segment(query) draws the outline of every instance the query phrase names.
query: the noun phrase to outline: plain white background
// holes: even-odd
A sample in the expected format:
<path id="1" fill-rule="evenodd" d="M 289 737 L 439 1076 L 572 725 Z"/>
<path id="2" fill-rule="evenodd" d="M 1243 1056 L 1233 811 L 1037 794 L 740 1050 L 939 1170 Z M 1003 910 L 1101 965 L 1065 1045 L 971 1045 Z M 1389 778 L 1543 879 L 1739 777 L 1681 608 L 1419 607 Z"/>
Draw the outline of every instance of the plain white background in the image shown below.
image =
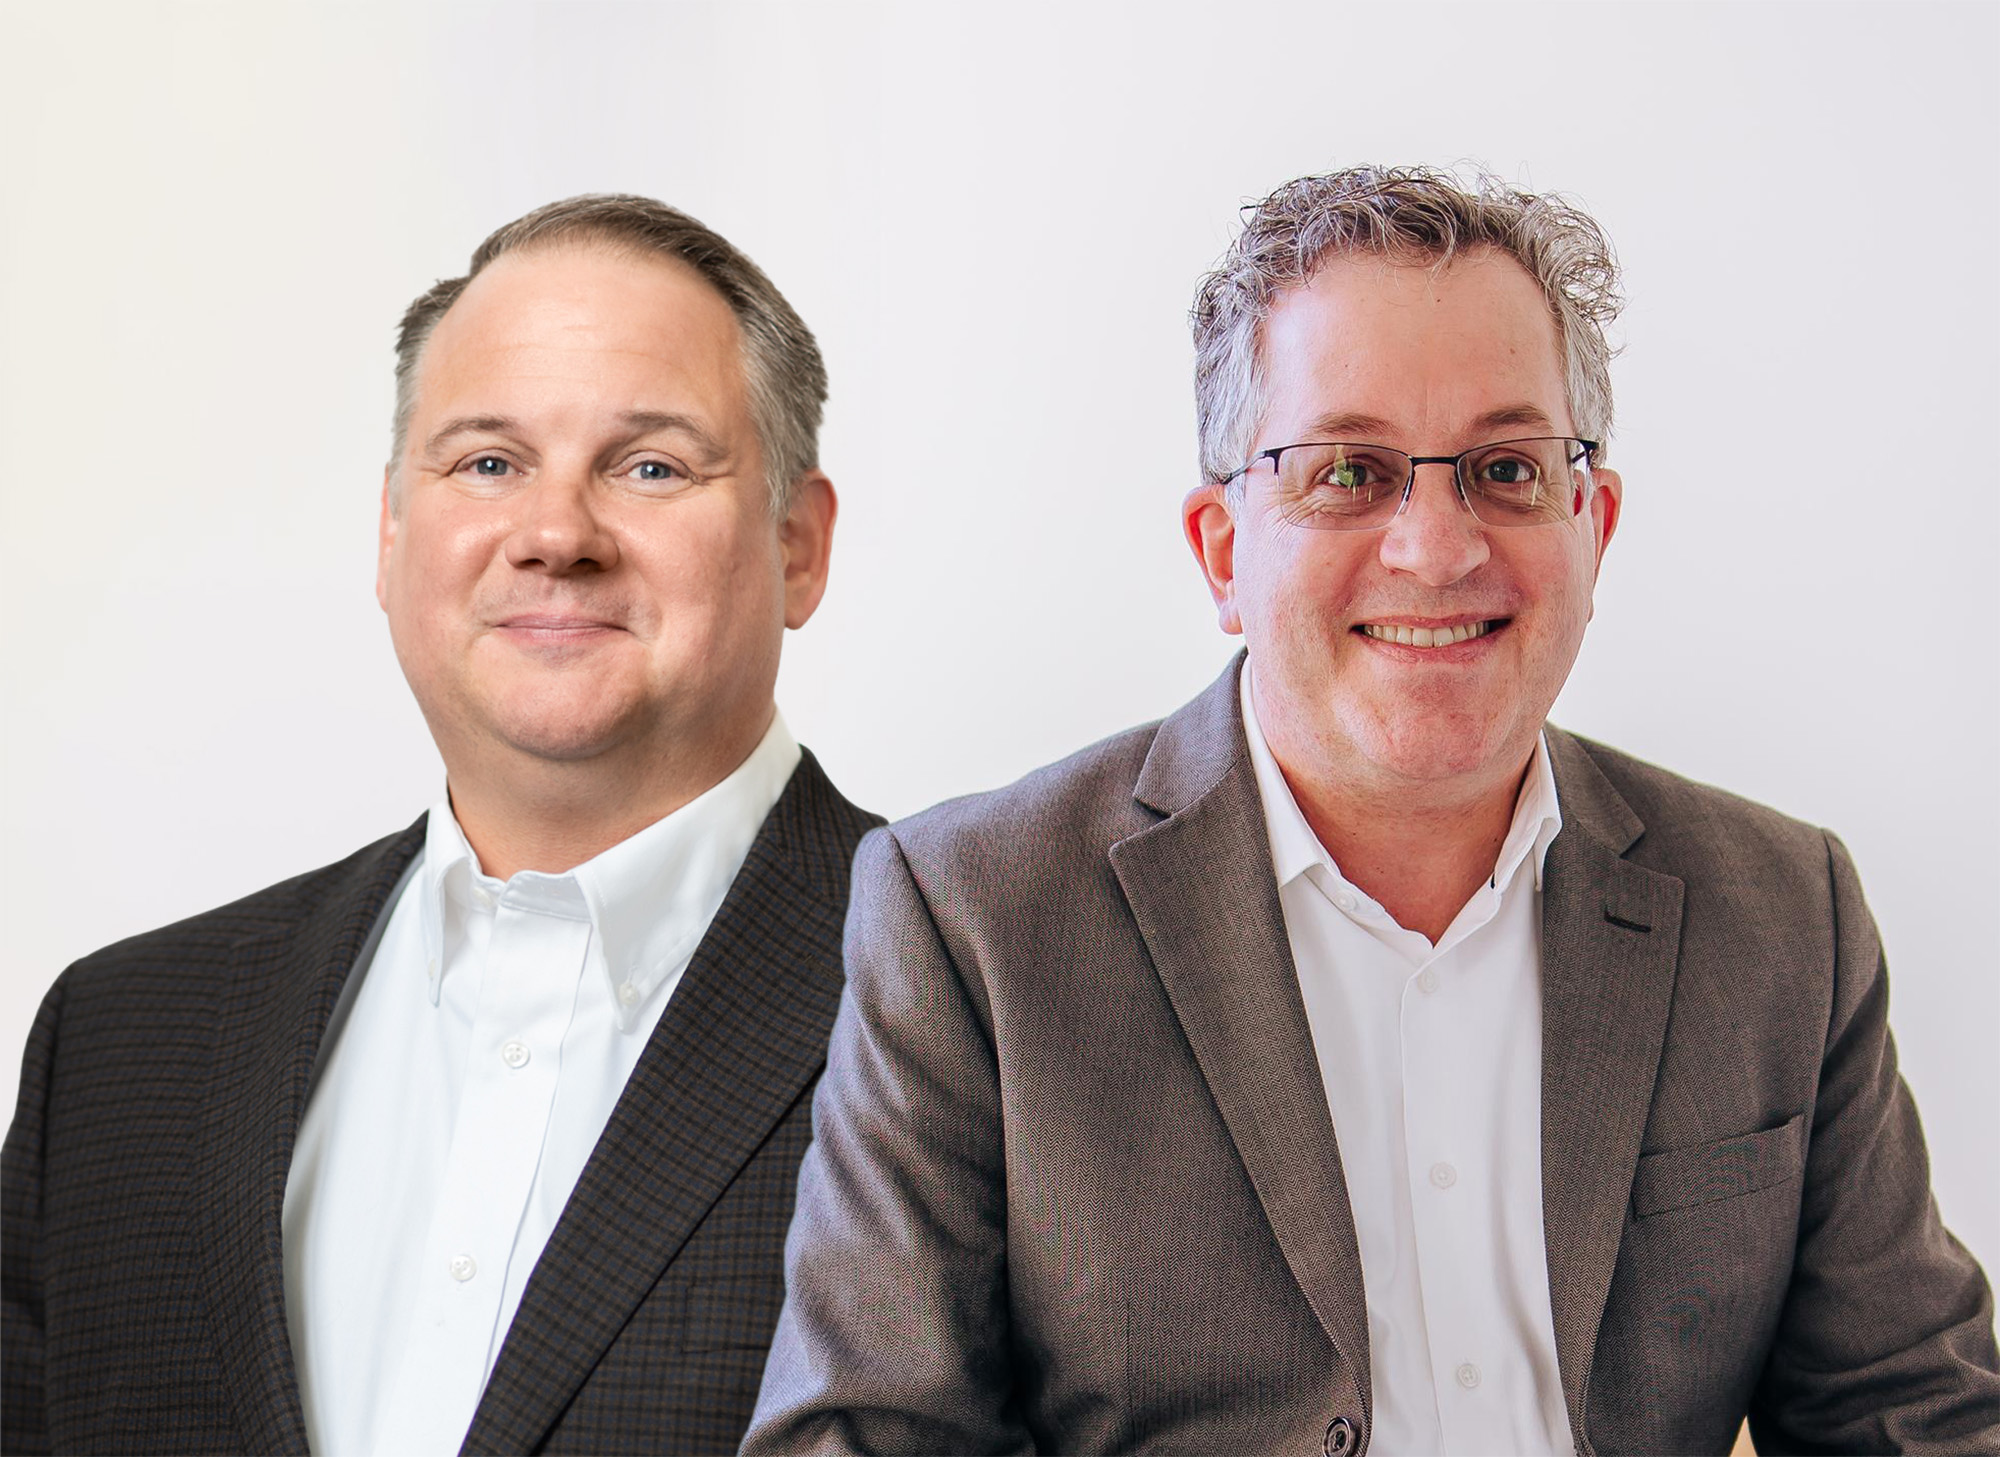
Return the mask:
<path id="1" fill-rule="evenodd" d="M 656 194 L 714 224 L 765 266 L 821 337 L 834 381 L 822 456 L 843 497 L 831 592 L 817 620 L 788 642 L 780 703 L 850 797 L 892 815 L 998 782 L 1192 696 L 1229 656 L 1176 525 L 1194 461 L 1185 307 L 1248 201 L 1295 174 L 1363 161 L 1478 162 L 1523 185 L 1569 192 L 1606 223 L 1628 271 L 1613 457 L 1629 487 L 1591 633 L 1556 720 L 1839 831 L 1854 851 L 1892 958 L 1895 1028 L 1932 1144 L 1943 1213 L 1991 1269 L 2000 1262 L 2000 1096 L 1993 597 L 1996 509 L 1995 73 L 2000 11 L 1991 6 L 1154 4 L 954 5 L 13 6 L 0 13 L 0 518 L 5 530 L 4 887 L 0 1046 L 11 1063 L 46 985 L 75 956 L 326 862 L 406 824 L 441 792 L 442 771 L 398 674 L 371 591 L 377 494 L 388 435 L 392 331 L 402 307 L 499 224 L 553 197 L 608 188 Z"/>

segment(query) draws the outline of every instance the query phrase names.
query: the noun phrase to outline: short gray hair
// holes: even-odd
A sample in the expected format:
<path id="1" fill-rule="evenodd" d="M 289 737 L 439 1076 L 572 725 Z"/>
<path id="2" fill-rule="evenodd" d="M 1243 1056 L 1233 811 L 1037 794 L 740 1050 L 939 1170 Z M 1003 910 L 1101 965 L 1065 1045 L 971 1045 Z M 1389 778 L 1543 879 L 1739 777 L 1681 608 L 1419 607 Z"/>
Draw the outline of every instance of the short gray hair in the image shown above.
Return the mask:
<path id="1" fill-rule="evenodd" d="M 739 323 L 750 408 L 764 458 L 765 480 L 774 516 L 785 513 L 798 480 L 818 465 L 817 438 L 828 388 L 825 367 L 814 336 L 771 281 L 745 254 L 693 217 L 653 199 L 629 194 L 586 194 L 545 205 L 498 229 L 478 245 L 465 276 L 442 280 L 412 302 L 402 318 L 396 345 L 396 395 L 390 468 L 392 503 L 397 492 L 422 352 L 436 325 L 474 277 L 500 256 L 527 248 L 568 243 L 595 244 L 634 254 L 675 258 L 693 267 L 726 301 Z"/>
<path id="2" fill-rule="evenodd" d="M 1562 351 L 1571 426 L 1583 437 L 1607 443 L 1612 429 L 1611 350 L 1603 331 L 1622 308 L 1617 262 L 1599 224 L 1560 195 L 1524 193 L 1482 172 L 1467 189 L 1450 174 L 1429 168 L 1357 167 L 1293 180 L 1248 208 L 1244 228 L 1216 268 L 1201 280 L 1191 313 L 1196 355 L 1195 381 L 1201 466 L 1206 480 L 1222 481 L 1247 459 L 1264 402 L 1266 371 L 1262 348 L 1264 322 L 1284 292 L 1306 284 L 1330 258 L 1369 255 L 1441 266 L 1470 251 L 1492 247 L 1517 260 L 1545 291 Z"/>

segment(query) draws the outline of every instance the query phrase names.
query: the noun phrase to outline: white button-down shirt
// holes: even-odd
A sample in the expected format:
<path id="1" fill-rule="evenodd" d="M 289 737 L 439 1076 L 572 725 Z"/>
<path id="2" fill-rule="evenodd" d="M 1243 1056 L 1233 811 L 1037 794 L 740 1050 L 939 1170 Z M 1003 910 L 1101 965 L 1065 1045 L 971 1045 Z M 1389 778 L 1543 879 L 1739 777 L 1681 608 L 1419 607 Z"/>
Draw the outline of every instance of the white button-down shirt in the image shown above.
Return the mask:
<path id="1" fill-rule="evenodd" d="M 1302 814 L 1260 730 L 1247 665 L 1240 684 L 1245 725 L 1290 944 L 1336 1134 L 1361 1257 L 1370 1337 L 1373 1454 L 1569 1453 L 1574 1449 L 1557 1368 L 1544 1239 L 1540 1153 L 1541 1019 L 1539 936 L 1541 864 L 1562 823 L 1545 742 L 1537 743 L 1495 868 L 1436 943 L 1399 925 L 1377 902 L 1343 876 Z"/>
<path id="2" fill-rule="evenodd" d="M 394 899 L 372 954 L 363 952 L 335 1014 L 299 1132 L 282 1211 L 287 1317 L 313 1453 L 453 1453 L 462 1441 L 532 1271 L 666 1005 L 801 754 L 780 717 L 766 735 L 740 768 L 692 802 L 565 875 L 521 871 L 504 883 L 483 873 L 447 802 L 430 811 L 425 844 Z"/>

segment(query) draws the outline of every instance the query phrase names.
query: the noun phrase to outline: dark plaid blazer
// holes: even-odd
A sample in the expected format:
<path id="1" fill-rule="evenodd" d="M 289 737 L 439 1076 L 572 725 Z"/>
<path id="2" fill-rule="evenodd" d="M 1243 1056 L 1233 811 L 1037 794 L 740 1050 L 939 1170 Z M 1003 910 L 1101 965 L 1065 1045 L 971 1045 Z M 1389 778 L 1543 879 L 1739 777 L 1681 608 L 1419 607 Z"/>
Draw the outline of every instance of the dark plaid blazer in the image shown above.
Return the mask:
<path id="1" fill-rule="evenodd" d="M 0 1414 L 6 1452 L 306 1452 L 307 1441 L 285 1319 L 280 1218 L 291 1153 L 323 1033 L 348 972 L 424 836 L 424 821 L 345 860 L 193 919 L 101 950 L 68 969 L 47 996 L 29 1039 L 15 1120 L 5 1142 Z M 464 1443 L 465 1452 L 733 1451 L 746 1423 L 783 1293 L 781 1255 L 816 1082 L 842 984 L 840 938 L 854 846 L 879 820 L 844 800 L 808 752 L 769 816 L 629 1081 L 530 1279 Z"/>

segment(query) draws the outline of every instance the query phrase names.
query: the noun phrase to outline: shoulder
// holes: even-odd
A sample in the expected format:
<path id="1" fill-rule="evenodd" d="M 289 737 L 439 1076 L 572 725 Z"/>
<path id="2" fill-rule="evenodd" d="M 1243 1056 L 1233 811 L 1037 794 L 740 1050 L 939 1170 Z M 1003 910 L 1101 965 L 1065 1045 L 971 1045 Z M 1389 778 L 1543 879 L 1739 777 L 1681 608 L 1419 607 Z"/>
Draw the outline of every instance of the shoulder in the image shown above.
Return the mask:
<path id="1" fill-rule="evenodd" d="M 1831 874 L 1850 871 L 1843 848 L 1827 830 L 1735 793 L 1677 774 L 1609 746 L 1551 728 L 1549 734 L 1566 824 L 1571 814 L 1571 789 L 1587 798 L 1593 787 L 1579 782 L 1578 766 L 1587 764 L 1635 816 L 1638 835 L 1627 854 L 1634 862 L 1696 884 L 1728 885 L 1744 898 L 1801 897 L 1817 904 L 1828 901 Z"/>
<path id="2" fill-rule="evenodd" d="M 1775 849 L 1795 850 L 1814 845 L 1823 859 L 1823 829 L 1731 791 L 1684 776 L 1597 741 L 1550 728 L 1551 751 L 1560 755 L 1559 741 L 1566 741 L 1596 768 L 1644 823 L 1646 840 L 1665 839 L 1675 843 L 1746 840 Z"/>
<path id="3" fill-rule="evenodd" d="M 1153 722 L 1115 734 L 997 789 L 952 799 L 892 824 L 887 832 L 915 868 L 980 872 L 1049 861 L 1102 860 L 1111 845 L 1155 822 L 1159 817 L 1134 800 L 1133 791 L 1160 724 Z"/>
<path id="4" fill-rule="evenodd" d="M 422 845 L 425 820 L 421 816 L 412 826 L 373 843 L 340 860 L 276 883 L 242 898 L 185 919 L 108 945 L 73 964 L 61 979 L 71 999 L 108 986 L 129 990 L 132 984 L 160 978 L 179 979 L 202 970 L 225 968 L 244 944 L 281 938 L 327 906 L 374 891 L 386 894 Z"/>
<path id="5" fill-rule="evenodd" d="M 1076 947 L 1108 948 L 1131 929 L 1109 852 L 1114 844 L 1160 821 L 1161 816 L 1134 799 L 1134 789 L 1159 727 L 1150 723 L 1101 741 L 1001 788 L 947 801 L 869 835 L 855 860 L 852 904 L 845 931 L 848 992 L 876 1016 L 895 1020 L 912 1006 L 937 1007 L 943 986 L 963 986 L 981 1020 L 991 1022 L 991 997 L 1068 978 Z"/>

